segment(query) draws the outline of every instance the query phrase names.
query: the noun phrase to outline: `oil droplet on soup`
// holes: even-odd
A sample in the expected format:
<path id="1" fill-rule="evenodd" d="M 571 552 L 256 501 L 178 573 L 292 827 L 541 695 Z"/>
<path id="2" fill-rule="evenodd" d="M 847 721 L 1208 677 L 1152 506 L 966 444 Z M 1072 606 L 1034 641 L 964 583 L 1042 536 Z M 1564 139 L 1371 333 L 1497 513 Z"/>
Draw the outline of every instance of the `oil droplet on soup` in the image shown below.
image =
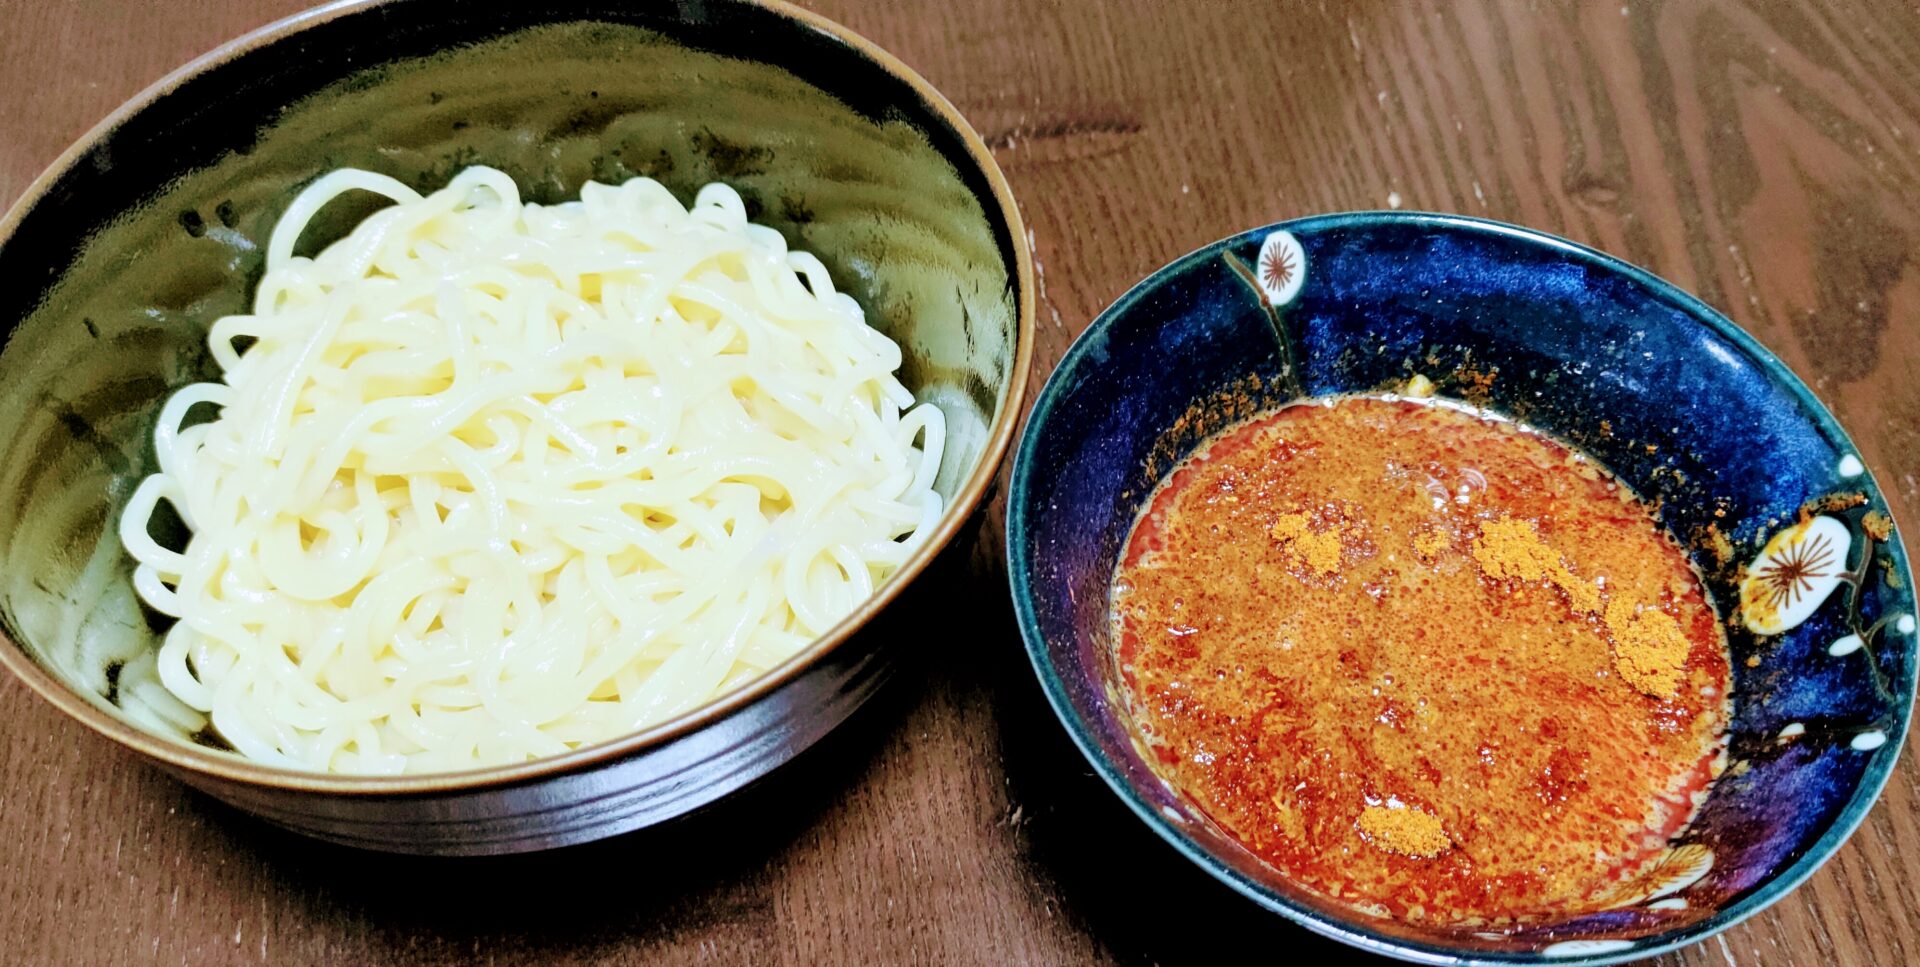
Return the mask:
<path id="1" fill-rule="evenodd" d="M 1689 821 L 1724 760 L 1729 668 L 1727 645 L 1697 573 L 1642 500 L 1586 456 L 1532 431 L 1442 402 L 1350 397 L 1284 408 L 1233 428 L 1188 459 L 1161 485 L 1134 528 L 1113 582 L 1113 622 L 1130 714 L 1164 774 L 1217 822 L 1291 880 L 1319 893 L 1409 920 L 1443 924 L 1495 924 L 1578 913 L 1604 906 L 1610 890 L 1655 861 Z"/>

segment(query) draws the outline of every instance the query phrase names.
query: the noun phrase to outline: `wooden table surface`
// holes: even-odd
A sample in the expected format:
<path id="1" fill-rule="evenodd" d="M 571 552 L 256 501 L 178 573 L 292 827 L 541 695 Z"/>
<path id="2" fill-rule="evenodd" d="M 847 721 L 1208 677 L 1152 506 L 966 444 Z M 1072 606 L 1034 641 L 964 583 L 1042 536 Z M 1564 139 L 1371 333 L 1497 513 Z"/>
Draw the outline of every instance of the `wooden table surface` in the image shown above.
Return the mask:
<path id="1" fill-rule="evenodd" d="M 1041 281 L 1034 391 L 1077 331 L 1132 282 L 1183 252 L 1233 231 L 1305 213 L 1388 206 L 1486 215 L 1551 231 L 1624 256 L 1703 296 L 1777 351 L 1843 418 L 1909 529 L 1920 516 L 1920 13 L 1894 2 L 1472 3 L 1118 2 L 1104 5 L 1013 0 L 830 0 L 817 8 L 894 51 L 945 92 L 991 144 L 1027 214 Z M 1160 845 L 1096 781 L 1046 709 L 1021 652 L 1006 595 L 994 512 L 954 593 L 973 625 L 940 629 L 894 688 L 821 747 L 743 796 L 682 826 L 550 854 L 478 862 L 390 858 L 317 845 L 266 827 L 162 777 L 66 720 L 11 679 L 0 683 L 0 962 L 79 964 L 594 962 L 1201 963 L 1238 950 L 1265 959 L 1341 952 L 1219 887 Z M 11 201 L 58 152 L 128 95 L 218 42 L 302 7 L 302 0 L 0 0 L 0 201 Z M 1920 962 L 1920 759 L 1907 755 L 1864 827 L 1808 884 L 1742 926 L 1661 960 L 1670 964 L 1896 964 Z"/>

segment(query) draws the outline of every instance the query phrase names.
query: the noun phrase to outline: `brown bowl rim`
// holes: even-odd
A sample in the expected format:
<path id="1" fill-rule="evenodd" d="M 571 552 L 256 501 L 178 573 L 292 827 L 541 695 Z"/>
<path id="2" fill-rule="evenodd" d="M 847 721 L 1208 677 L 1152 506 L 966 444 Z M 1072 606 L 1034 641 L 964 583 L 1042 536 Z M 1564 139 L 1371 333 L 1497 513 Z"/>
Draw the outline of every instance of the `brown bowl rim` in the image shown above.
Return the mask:
<path id="1" fill-rule="evenodd" d="M 273 766 L 163 738 L 115 716 L 55 676 L 8 635 L 0 631 L 0 663 L 61 711 L 99 734 L 169 767 L 243 784 L 344 796 L 398 796 L 463 792 L 534 781 L 622 759 L 705 728 L 768 695 L 841 646 L 902 592 L 957 535 L 997 476 L 1021 417 L 1032 360 L 1036 295 L 1032 258 L 1020 212 L 1004 175 L 983 140 L 956 108 L 918 73 L 878 45 L 830 19 L 781 0 L 733 0 L 764 8 L 799 24 L 833 36 L 908 84 L 934 113 L 949 123 L 988 182 L 1013 246 L 1019 290 L 1015 354 L 1001 406 L 980 459 L 943 515 L 934 533 L 859 607 L 796 655 L 749 684 L 714 701 L 630 735 L 520 764 L 395 777 L 318 773 Z M 10 239 L 22 219 L 55 182 L 111 131 L 188 79 L 254 49 L 347 14 L 403 0 L 339 0 L 270 22 L 219 46 L 164 76 L 118 107 L 66 149 L 30 185 L 0 219 L 0 242 Z"/>

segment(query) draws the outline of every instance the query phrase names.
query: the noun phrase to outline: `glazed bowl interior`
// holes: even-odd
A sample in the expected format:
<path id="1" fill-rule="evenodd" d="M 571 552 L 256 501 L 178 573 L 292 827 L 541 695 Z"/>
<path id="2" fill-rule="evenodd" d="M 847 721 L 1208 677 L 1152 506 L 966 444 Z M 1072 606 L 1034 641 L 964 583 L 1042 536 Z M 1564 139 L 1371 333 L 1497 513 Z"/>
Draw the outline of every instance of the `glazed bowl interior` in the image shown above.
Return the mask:
<path id="1" fill-rule="evenodd" d="M 1706 305 L 1640 270 L 1569 242 L 1508 226 L 1452 216 L 1363 212 L 1306 219 L 1230 238 L 1181 259 L 1122 296 L 1073 346 L 1038 399 L 1015 462 L 1007 536 L 1015 605 L 1029 652 L 1053 706 L 1095 768 L 1145 823 L 1192 860 L 1260 904 L 1347 942 L 1419 961 L 1604 961 L 1638 958 L 1695 940 L 1751 914 L 1805 878 L 1861 821 L 1890 774 L 1914 693 L 1914 600 L 1907 560 L 1881 494 L 1833 417 L 1779 361 Z M 1585 450 L 1658 507 L 1658 517 L 1685 545 L 1724 619 L 1730 617 L 1748 562 L 1812 500 L 1835 515 L 1873 559 L 1856 614 L 1836 592 L 1803 625 L 1767 638 L 1728 623 L 1734 681 L 1728 767 L 1647 888 L 1612 910 L 1502 929 L 1430 927 L 1364 915 L 1293 885 L 1226 834 L 1152 769 L 1128 717 L 1109 637 L 1109 581 L 1142 503 L 1172 466 L 1225 425 L 1297 398 L 1396 390 L 1420 374 L 1441 394 L 1491 408 Z M 1290 233 L 1306 270 L 1296 295 L 1270 317 L 1253 277 L 1238 274 L 1227 256 L 1253 267 L 1281 229 Z M 1831 648 L 1855 630 L 1864 632 L 1865 648 Z"/>
<path id="2" fill-rule="evenodd" d="M 904 351 L 903 384 L 945 412 L 949 438 L 935 485 L 949 507 L 933 538 L 860 610 L 790 662 L 725 700 L 621 741 L 629 746 L 681 733 L 754 696 L 839 644 L 951 539 L 989 484 L 1021 403 L 1025 251 L 1010 197 L 976 137 L 936 93 L 887 55 L 799 11 L 744 3 L 495 5 L 392 0 L 323 8 L 232 44 L 162 82 L 77 144 L 0 224 L 0 318 L 9 329 L 0 359 L 0 419 L 8 428 L 0 487 L 0 609 L 11 665 L 79 718 L 117 738 L 161 736 L 163 758 L 186 769 L 217 768 L 244 780 L 275 775 L 224 753 L 198 716 L 164 715 L 141 697 L 159 686 L 149 670 L 160 627 L 134 597 L 114 526 L 132 488 L 156 467 L 151 435 L 163 399 L 181 384 L 219 378 L 205 341 L 212 321 L 249 308 L 270 229 L 300 189 L 326 171 L 350 165 L 385 173 L 427 192 L 472 163 L 506 170 L 531 202 L 575 199 L 583 182 L 655 177 L 688 204 L 702 184 L 723 180 L 741 193 L 751 217 L 824 260 L 834 279 Z M 377 207 L 368 196 L 327 208 L 301 239 L 297 252 L 314 253 Z"/>

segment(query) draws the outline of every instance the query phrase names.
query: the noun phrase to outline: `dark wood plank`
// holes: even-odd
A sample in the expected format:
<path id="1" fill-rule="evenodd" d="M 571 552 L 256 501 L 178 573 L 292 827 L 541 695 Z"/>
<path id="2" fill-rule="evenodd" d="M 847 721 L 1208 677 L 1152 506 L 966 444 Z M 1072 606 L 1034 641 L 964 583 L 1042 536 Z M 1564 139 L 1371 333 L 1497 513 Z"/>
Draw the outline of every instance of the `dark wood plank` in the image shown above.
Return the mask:
<path id="1" fill-rule="evenodd" d="M 817 6 L 894 51 L 942 87 L 994 146 L 1027 213 L 1043 281 L 1035 389 L 1073 336 L 1116 294 L 1173 256 L 1234 230 L 1312 211 L 1393 206 L 1466 212 L 1528 224 L 1617 252 L 1703 295 L 1778 351 L 1841 414 L 1906 524 L 1920 511 L 1920 148 L 1920 16 L 1893 2 L 1584 4 L 1037 3 L 1008 0 L 872 4 L 833 0 Z M 1160 846 L 1093 780 L 1039 699 L 1007 612 L 994 513 L 959 584 L 977 621 L 943 635 L 880 704 L 767 786 L 677 829 L 544 856 L 458 864 L 367 856 L 297 841 L 186 791 L 67 723 L 11 681 L 1 684 L 0 865 L 0 960 L 88 963 L 546 962 L 1183 962 L 1238 948 L 1330 953 L 1330 948 L 1226 893 Z M 300 6 L 297 0 L 208 0 L 195 4 L 0 0 L 0 199 L 11 199 L 74 138 L 124 98 L 203 49 Z M 1920 961 L 1920 765 L 1909 755 L 1869 820 L 1836 859 L 1784 902 L 1721 937 L 1661 959 L 1662 964 L 1887 964 Z"/>

